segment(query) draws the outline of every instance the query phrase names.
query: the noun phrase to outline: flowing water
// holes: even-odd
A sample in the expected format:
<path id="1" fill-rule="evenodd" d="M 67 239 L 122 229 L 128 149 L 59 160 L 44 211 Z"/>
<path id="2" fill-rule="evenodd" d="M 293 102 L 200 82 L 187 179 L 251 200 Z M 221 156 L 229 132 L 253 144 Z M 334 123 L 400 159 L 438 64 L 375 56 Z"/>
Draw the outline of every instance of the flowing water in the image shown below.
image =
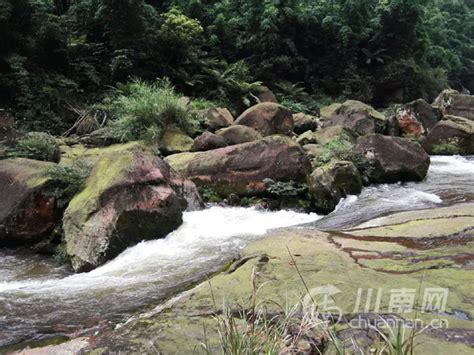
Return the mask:
<path id="1" fill-rule="evenodd" d="M 288 211 L 270 212 L 247 208 L 232 208 L 214 207 L 201 211 L 185 213 L 183 225 L 164 239 L 144 242 L 127 250 L 109 263 L 88 273 L 71 275 L 69 270 L 57 266 L 49 259 L 22 251 L 0 250 L 0 347 L 32 339 L 41 339 L 50 335 L 71 334 L 80 334 L 81 330 L 123 320 L 144 306 L 150 306 L 206 277 L 217 271 L 251 241 L 261 237 L 269 230 L 305 224 L 324 229 L 338 229 L 353 226 L 378 216 L 396 211 L 418 209 L 474 200 L 474 157 L 433 157 L 428 178 L 424 182 L 373 186 L 364 189 L 359 196 L 350 196 L 341 202 L 336 211 L 325 217 Z"/>

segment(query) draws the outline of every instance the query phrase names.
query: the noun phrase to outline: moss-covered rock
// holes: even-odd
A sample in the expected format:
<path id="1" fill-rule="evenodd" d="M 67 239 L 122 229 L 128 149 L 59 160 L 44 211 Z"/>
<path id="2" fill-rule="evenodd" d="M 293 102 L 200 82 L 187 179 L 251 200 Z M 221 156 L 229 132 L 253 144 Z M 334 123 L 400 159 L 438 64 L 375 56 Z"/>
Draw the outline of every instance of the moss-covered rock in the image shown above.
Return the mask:
<path id="1" fill-rule="evenodd" d="M 341 105 L 331 116 L 323 121 L 323 127 L 327 127 L 337 125 L 342 125 L 353 130 L 356 133 L 361 136 L 372 133 L 384 133 L 387 127 L 388 121 L 384 114 L 377 111 L 374 108 L 359 101 L 352 100 L 348 100 Z"/>
<path id="2" fill-rule="evenodd" d="M 191 182 L 183 179 L 171 169 L 164 161 L 148 152 L 139 145 L 133 149 L 128 145 L 108 148 L 99 155 L 84 189 L 72 199 L 65 213 L 63 225 L 67 250 L 76 271 L 86 271 L 98 266 L 117 255 L 128 247 L 143 240 L 161 238 L 182 224 L 182 212 L 187 206 L 186 199 L 199 202 L 199 197 L 195 187 Z"/>
<path id="3" fill-rule="evenodd" d="M 310 194 L 314 205 L 319 212 L 328 214 L 333 211 L 341 199 L 350 194 L 359 194 L 362 189 L 362 179 L 355 165 L 351 162 L 339 161 L 333 161 L 314 170 L 310 176 L 308 185 Z"/>
<path id="4" fill-rule="evenodd" d="M 54 198 L 49 194 L 48 185 L 49 180 L 46 176 L 47 170 L 56 165 L 52 163 L 20 158 L 1 160 L 0 167 L 0 183 L 1 187 L 0 212 L 0 247 L 12 245 L 29 245 L 38 242 L 52 231 L 61 218 L 56 208 Z"/>
<path id="5" fill-rule="evenodd" d="M 169 127 L 165 132 L 162 137 L 159 144 L 159 148 L 162 154 L 166 156 L 168 155 L 185 152 L 191 151 L 194 143 L 193 139 L 184 133 L 178 128 L 174 127 Z"/>
<path id="6" fill-rule="evenodd" d="M 465 118 L 454 116 L 445 116 L 444 119 L 435 125 L 427 136 L 422 142 L 423 146 L 428 153 L 433 154 L 449 155 L 458 154 L 474 154 L 474 120 L 470 120 Z"/>
<path id="7" fill-rule="evenodd" d="M 167 353 L 171 352 L 190 353 L 199 348 L 199 344 L 205 342 L 215 351 L 219 352 L 219 338 L 215 316 L 222 311 L 224 304 L 234 310 L 251 307 L 253 294 L 256 289 L 257 304 L 265 304 L 266 311 L 271 314 L 280 313 L 285 307 L 312 302 L 307 290 L 312 290 L 312 298 L 318 303 L 321 313 L 342 311 L 343 319 L 334 329 L 339 337 L 348 340 L 344 343 L 349 347 L 360 340 L 358 334 L 369 330 L 362 328 L 350 328 L 348 322 L 356 316 L 377 319 L 398 315 L 406 320 L 418 319 L 431 326 L 415 338 L 416 350 L 418 354 L 446 353 L 471 354 L 474 345 L 470 336 L 474 330 L 472 319 L 474 308 L 471 298 L 474 282 L 471 266 L 457 254 L 462 246 L 465 250 L 463 255 L 474 253 L 473 244 L 460 240 L 452 239 L 448 248 L 430 244 L 422 248 L 407 245 L 414 235 L 406 228 L 397 238 L 378 241 L 364 235 L 362 229 L 371 230 L 367 225 L 342 233 L 324 233 L 309 229 L 297 229 L 275 232 L 263 239 L 252 243 L 242 252 L 241 258 L 220 274 L 158 307 L 153 311 L 132 320 L 113 331 L 98 335 L 92 347 L 106 351 L 157 352 Z M 461 214 L 473 216 L 474 207 L 471 203 L 443 209 L 403 213 L 372 221 L 376 228 L 390 230 L 396 226 L 418 220 L 429 230 L 433 220 L 441 216 L 445 219 L 456 218 Z M 431 289 L 449 289 L 445 312 L 432 311 L 422 312 L 424 296 Z M 413 309 L 405 312 L 397 311 L 392 302 L 392 293 L 401 291 L 418 293 L 413 302 Z M 384 345 L 383 339 L 372 332 L 371 342 L 359 344 L 365 352 L 370 348 L 380 350 Z M 449 239 L 456 230 L 446 230 L 435 237 L 443 240 Z M 368 315 L 365 309 L 369 289 L 373 292 Z M 375 312 L 375 300 L 378 290 L 381 290 L 380 305 Z M 440 320 L 450 327 L 435 328 L 438 323 L 432 320 Z M 330 297 L 324 298 L 324 290 L 332 291 Z M 357 296 L 360 291 L 362 298 L 357 306 Z M 325 353 L 332 355 L 331 348 L 327 347 Z M 406 338 L 411 331 L 408 327 L 405 331 Z M 352 233 L 358 231 L 362 233 L 357 236 Z M 470 227 L 474 228 L 472 217 Z M 468 315 L 461 318 L 458 314 Z"/>

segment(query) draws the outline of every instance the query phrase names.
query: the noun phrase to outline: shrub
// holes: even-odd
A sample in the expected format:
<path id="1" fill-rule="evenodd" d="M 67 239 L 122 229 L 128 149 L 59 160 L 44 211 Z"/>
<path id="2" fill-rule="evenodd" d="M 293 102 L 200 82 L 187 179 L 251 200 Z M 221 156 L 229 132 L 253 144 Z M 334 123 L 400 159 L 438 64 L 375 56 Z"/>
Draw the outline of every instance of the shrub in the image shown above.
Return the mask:
<path id="1" fill-rule="evenodd" d="M 348 161 L 352 162 L 357 168 L 362 175 L 366 177 L 371 175 L 373 167 L 369 160 L 364 156 L 355 152 L 354 152 L 352 143 L 347 135 L 341 134 L 340 136 L 328 142 L 322 146 L 322 150 L 319 156 L 312 163 L 317 167 L 327 164 L 333 159 Z"/>
<path id="2" fill-rule="evenodd" d="M 51 179 L 50 195 L 55 198 L 57 206 L 61 209 L 66 208 L 70 201 L 84 186 L 86 180 L 90 174 L 92 168 L 92 164 L 88 160 L 78 159 L 71 166 L 59 165 L 54 166 L 48 169 L 45 174 Z"/>
<path id="3" fill-rule="evenodd" d="M 189 133 L 193 130 L 194 124 L 191 113 L 188 107 L 186 100 L 183 96 L 177 94 L 169 81 L 165 79 L 149 84 L 138 80 L 126 85 L 120 87 L 121 92 L 118 96 L 106 99 L 105 104 L 105 109 L 109 111 L 115 119 L 111 126 L 111 135 L 115 138 L 123 142 L 142 139 L 152 141 L 158 141 L 161 137 L 165 128 L 170 125 L 174 125 Z"/>
<path id="4" fill-rule="evenodd" d="M 461 154 L 461 150 L 456 144 L 456 142 L 452 142 L 449 141 L 445 142 L 439 143 L 433 146 L 432 150 L 434 154 L 440 155 L 444 154 L 451 155 Z"/>
<path id="5" fill-rule="evenodd" d="M 47 133 L 35 132 L 31 132 L 18 140 L 13 147 L 8 148 L 6 153 L 7 157 L 17 157 L 26 158 L 44 161 L 54 161 L 57 153 L 57 147 L 55 138 Z"/>

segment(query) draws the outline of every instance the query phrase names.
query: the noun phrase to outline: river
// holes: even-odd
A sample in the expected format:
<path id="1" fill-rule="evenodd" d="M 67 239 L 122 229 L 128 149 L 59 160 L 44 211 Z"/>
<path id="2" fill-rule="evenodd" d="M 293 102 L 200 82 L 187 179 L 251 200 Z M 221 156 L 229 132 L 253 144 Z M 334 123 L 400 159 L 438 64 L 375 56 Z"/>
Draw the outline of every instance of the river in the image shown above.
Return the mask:
<path id="1" fill-rule="evenodd" d="M 392 212 L 435 207 L 474 200 L 474 157 L 443 157 L 433 157 L 428 177 L 422 182 L 385 185 L 376 185 L 365 188 L 359 196 L 349 196 L 339 204 L 337 210 L 327 216 L 286 211 L 271 212 L 248 208 L 213 207 L 200 211 L 184 213 L 184 224 L 164 239 L 145 242 L 128 249 L 112 261 L 88 273 L 74 275 L 65 267 L 59 267 L 48 258 L 32 254 L 26 250 L 0 250 L 0 347 L 28 341 L 73 334 L 78 335 L 82 332 L 96 327 L 109 326 L 124 320 L 136 312 L 152 306 L 214 273 L 220 269 L 244 247 L 251 241 L 262 237 L 271 229 L 308 225 L 318 229 L 344 229 Z"/>

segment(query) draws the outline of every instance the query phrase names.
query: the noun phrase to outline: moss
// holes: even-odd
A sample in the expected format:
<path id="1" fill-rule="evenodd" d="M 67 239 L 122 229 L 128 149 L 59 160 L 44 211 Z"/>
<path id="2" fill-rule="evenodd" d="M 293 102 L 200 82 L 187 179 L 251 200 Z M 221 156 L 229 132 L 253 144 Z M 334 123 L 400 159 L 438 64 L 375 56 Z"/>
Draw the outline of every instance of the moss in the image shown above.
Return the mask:
<path id="1" fill-rule="evenodd" d="M 457 142 L 444 142 L 433 145 L 432 150 L 433 154 L 444 155 L 442 154 L 453 155 L 460 154 L 462 153 L 462 149 L 457 145 Z"/>
<path id="2" fill-rule="evenodd" d="M 337 103 L 333 103 L 332 105 L 326 106 L 320 108 L 320 114 L 322 118 L 328 118 L 339 109 L 342 105 L 343 104 Z"/>

